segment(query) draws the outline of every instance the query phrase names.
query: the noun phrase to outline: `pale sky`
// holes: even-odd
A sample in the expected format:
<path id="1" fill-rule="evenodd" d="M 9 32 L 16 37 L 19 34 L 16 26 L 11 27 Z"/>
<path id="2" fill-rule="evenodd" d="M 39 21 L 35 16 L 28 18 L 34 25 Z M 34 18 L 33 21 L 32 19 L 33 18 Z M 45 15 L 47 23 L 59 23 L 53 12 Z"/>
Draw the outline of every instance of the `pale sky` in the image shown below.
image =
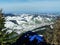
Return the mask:
<path id="1" fill-rule="evenodd" d="M 3 12 L 10 13 L 11 12 L 15 13 L 20 12 L 42 12 L 40 11 L 45 12 L 60 12 L 60 0 L 0 0 L 0 8 L 4 9 L 3 10 Z"/>

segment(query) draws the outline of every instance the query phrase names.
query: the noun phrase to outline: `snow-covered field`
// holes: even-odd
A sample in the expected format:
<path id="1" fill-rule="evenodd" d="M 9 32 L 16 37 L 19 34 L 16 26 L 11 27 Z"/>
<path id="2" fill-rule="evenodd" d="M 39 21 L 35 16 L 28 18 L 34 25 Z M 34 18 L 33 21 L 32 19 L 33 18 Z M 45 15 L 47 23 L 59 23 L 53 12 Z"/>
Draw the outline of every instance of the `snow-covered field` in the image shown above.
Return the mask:
<path id="1" fill-rule="evenodd" d="M 9 33 L 13 31 L 17 32 L 19 34 L 25 31 L 28 31 L 33 29 L 39 27 L 46 25 L 52 24 L 53 22 L 53 18 L 44 17 L 38 16 L 35 17 L 34 15 L 24 14 L 20 15 L 16 16 L 17 15 L 13 16 L 6 16 L 5 19 L 5 26 L 8 30 Z M 52 26 L 51 25 L 51 27 L 52 27 Z"/>

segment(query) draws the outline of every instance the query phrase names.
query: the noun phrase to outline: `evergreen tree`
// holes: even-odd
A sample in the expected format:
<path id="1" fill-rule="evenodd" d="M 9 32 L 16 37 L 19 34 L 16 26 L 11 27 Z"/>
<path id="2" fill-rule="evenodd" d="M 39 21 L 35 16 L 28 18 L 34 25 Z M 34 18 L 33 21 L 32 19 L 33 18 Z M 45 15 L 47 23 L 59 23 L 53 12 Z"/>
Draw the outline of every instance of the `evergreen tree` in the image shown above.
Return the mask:
<path id="1" fill-rule="evenodd" d="M 5 19 L 3 17 L 2 10 L 0 10 L 0 45 L 11 45 L 11 43 L 15 42 L 18 37 L 17 32 L 16 34 L 13 30 L 11 33 L 7 33 L 8 29 L 7 30 L 4 26 Z"/>

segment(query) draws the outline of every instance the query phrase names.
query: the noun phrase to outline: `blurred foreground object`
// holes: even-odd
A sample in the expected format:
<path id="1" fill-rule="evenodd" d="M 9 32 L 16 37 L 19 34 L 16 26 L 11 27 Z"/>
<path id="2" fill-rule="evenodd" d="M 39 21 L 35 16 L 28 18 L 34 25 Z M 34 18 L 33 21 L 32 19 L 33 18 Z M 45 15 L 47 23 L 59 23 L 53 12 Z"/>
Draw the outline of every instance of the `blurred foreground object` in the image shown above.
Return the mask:
<path id="1" fill-rule="evenodd" d="M 29 31 L 25 33 L 20 36 L 18 40 L 14 43 L 11 45 L 47 45 L 47 44 L 43 36 L 41 35 L 42 36 L 39 35 L 34 32 Z"/>

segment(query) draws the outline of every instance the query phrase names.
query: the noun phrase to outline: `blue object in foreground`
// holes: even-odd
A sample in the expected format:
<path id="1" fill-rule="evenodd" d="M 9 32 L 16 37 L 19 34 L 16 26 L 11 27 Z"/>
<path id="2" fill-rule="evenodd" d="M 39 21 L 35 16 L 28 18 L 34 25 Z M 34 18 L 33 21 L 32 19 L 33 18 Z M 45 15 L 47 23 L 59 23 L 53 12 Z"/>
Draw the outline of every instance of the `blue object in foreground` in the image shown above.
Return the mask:
<path id="1" fill-rule="evenodd" d="M 42 36 L 36 35 L 32 35 L 34 36 L 29 36 L 29 40 L 32 41 L 35 39 L 37 40 L 37 43 L 43 42 L 44 40 Z"/>
<path id="2" fill-rule="evenodd" d="M 37 40 L 36 44 L 37 43 L 44 42 L 44 37 L 39 35 L 34 32 L 29 31 L 24 34 L 26 34 L 25 37 L 26 38 L 29 38 L 29 41 L 32 42 L 35 40 Z M 27 36 L 28 36 L 29 37 L 27 37 Z"/>
<path id="3" fill-rule="evenodd" d="M 44 39 L 44 37 L 39 35 L 34 32 L 30 31 L 27 32 L 21 35 L 19 39 L 18 39 L 14 45 L 45 45 L 46 43 Z"/>

